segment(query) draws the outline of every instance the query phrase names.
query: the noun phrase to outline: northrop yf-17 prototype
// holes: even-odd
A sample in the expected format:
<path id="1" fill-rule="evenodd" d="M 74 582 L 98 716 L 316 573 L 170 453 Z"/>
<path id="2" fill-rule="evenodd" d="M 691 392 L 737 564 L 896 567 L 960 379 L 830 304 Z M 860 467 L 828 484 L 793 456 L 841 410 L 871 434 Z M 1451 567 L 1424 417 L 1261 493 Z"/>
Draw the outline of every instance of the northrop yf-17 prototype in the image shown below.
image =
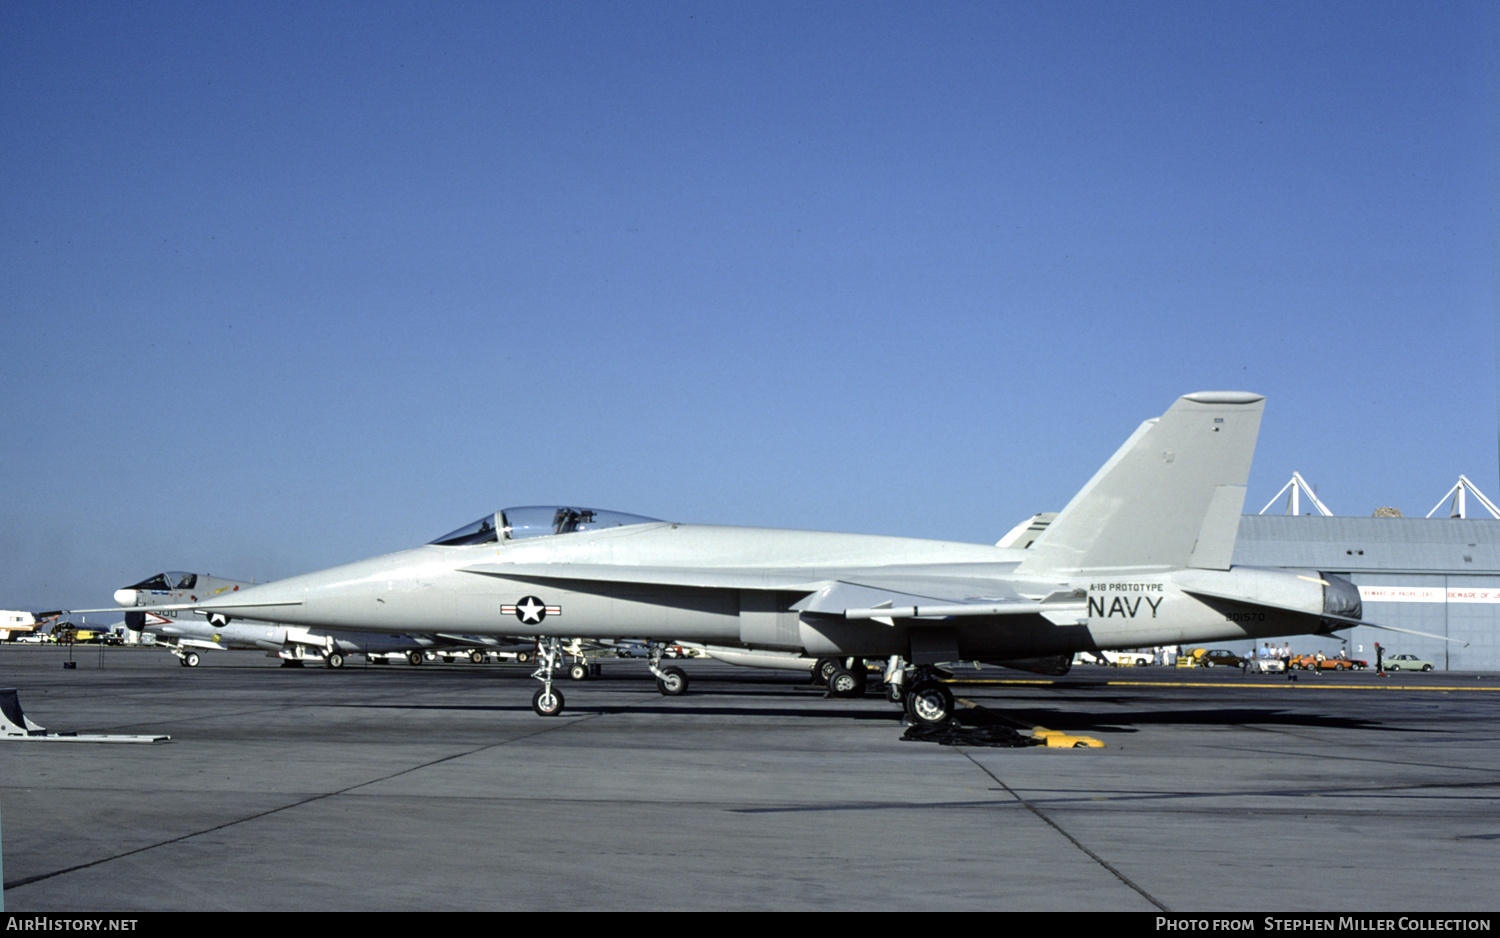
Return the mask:
<path id="1" fill-rule="evenodd" d="M 835 695 L 863 690 L 866 658 L 885 660 L 887 691 L 921 721 L 945 721 L 954 707 L 950 690 L 935 678 L 937 664 L 970 660 L 1061 673 L 1075 652 L 1329 632 L 1362 623 L 1359 593 L 1350 581 L 1319 572 L 1230 566 L 1265 399 L 1245 392 L 1201 392 L 1182 397 L 1163 415 L 1140 426 L 1028 548 L 836 533 L 682 524 L 614 512 L 570 507 L 516 508 L 493 512 L 424 546 L 249 588 L 183 606 L 215 616 L 292 623 L 306 627 L 411 632 L 538 635 L 545 639 L 533 708 L 541 715 L 559 714 L 564 702 L 554 683 L 560 637 L 652 639 L 651 669 L 665 695 L 684 692 L 688 678 L 679 668 L 660 666 L 662 644 L 684 642 L 841 659 L 827 680 Z"/>

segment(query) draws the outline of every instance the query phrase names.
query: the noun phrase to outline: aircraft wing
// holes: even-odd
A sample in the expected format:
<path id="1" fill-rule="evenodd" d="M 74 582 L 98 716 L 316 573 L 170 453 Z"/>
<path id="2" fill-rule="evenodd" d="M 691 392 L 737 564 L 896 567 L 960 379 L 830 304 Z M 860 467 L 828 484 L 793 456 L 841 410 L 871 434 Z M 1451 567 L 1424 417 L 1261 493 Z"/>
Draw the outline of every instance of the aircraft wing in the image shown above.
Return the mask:
<path id="1" fill-rule="evenodd" d="M 464 572 L 538 582 L 575 581 L 618 582 L 709 589 L 744 589 L 801 592 L 808 594 L 790 608 L 800 612 L 886 622 L 892 619 L 943 619 L 958 616 L 989 616 L 1039 613 L 1058 623 L 1074 623 L 1086 615 L 1082 594 L 1069 592 L 1038 599 L 997 594 L 993 580 L 955 576 L 928 576 L 862 571 L 810 578 L 806 569 L 704 567 L 692 568 L 575 564 L 486 563 L 462 568 Z"/>
<path id="2" fill-rule="evenodd" d="M 615 582 L 713 589 L 742 589 L 794 591 L 812 591 L 826 584 L 826 577 L 809 578 L 807 571 L 798 569 L 710 567 L 694 568 L 638 566 L 605 564 L 543 563 L 486 563 L 460 568 L 462 572 L 536 582 L 569 581 Z"/>
<path id="3" fill-rule="evenodd" d="M 1086 616 L 1082 594 L 1066 591 L 1041 598 L 997 594 L 991 581 L 943 577 L 923 578 L 906 576 L 890 577 L 862 575 L 838 579 L 806 597 L 791 607 L 802 612 L 839 615 L 852 620 L 870 619 L 888 624 L 895 618 L 940 620 L 955 617 L 1021 615 L 1043 615 L 1055 623 L 1072 623 Z"/>
<path id="4" fill-rule="evenodd" d="M 302 605 L 302 600 L 247 602 L 236 603 L 213 599 L 206 599 L 198 602 L 136 606 L 116 606 L 98 609 L 77 609 L 60 611 L 62 615 L 81 614 L 123 613 L 136 611 L 149 613 L 157 611 L 218 611 L 223 609 Z"/>

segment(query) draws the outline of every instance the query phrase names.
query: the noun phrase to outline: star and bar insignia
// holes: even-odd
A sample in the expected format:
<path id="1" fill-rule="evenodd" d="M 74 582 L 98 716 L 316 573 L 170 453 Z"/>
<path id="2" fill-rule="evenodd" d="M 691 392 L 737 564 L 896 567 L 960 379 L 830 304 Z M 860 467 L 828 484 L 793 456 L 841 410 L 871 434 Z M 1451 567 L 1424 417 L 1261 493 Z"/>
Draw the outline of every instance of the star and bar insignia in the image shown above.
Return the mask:
<path id="1" fill-rule="evenodd" d="M 561 611 L 560 606 L 544 604 L 539 598 L 532 596 L 527 596 L 514 605 L 501 605 L 501 614 L 506 615 L 514 614 L 524 624 L 533 624 L 540 623 L 549 615 L 560 615 Z"/>

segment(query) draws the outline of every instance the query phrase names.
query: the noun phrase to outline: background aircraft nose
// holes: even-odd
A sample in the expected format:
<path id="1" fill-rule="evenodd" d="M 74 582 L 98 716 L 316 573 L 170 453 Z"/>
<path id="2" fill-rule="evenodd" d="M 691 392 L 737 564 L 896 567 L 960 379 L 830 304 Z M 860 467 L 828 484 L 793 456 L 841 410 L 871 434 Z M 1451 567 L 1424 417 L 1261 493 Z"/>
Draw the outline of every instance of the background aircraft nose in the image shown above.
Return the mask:
<path id="1" fill-rule="evenodd" d="M 135 606 L 137 598 L 137 591 L 133 589 L 119 589 L 113 595 L 114 600 L 118 605 L 125 606 Z"/>

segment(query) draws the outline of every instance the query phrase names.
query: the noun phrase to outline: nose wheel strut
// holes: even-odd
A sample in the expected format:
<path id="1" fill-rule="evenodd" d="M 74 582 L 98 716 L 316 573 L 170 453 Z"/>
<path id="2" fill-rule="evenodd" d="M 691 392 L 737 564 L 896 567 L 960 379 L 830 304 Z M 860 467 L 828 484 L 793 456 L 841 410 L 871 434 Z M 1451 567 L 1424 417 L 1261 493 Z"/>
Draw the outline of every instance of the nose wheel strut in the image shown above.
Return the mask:
<path id="1" fill-rule="evenodd" d="M 538 668 L 531 676 L 541 681 L 543 685 L 532 697 L 532 708 L 538 716 L 555 716 L 561 713 L 564 705 L 563 694 L 553 686 L 554 673 L 563 659 L 560 638 L 552 638 L 540 642 L 538 648 Z"/>

